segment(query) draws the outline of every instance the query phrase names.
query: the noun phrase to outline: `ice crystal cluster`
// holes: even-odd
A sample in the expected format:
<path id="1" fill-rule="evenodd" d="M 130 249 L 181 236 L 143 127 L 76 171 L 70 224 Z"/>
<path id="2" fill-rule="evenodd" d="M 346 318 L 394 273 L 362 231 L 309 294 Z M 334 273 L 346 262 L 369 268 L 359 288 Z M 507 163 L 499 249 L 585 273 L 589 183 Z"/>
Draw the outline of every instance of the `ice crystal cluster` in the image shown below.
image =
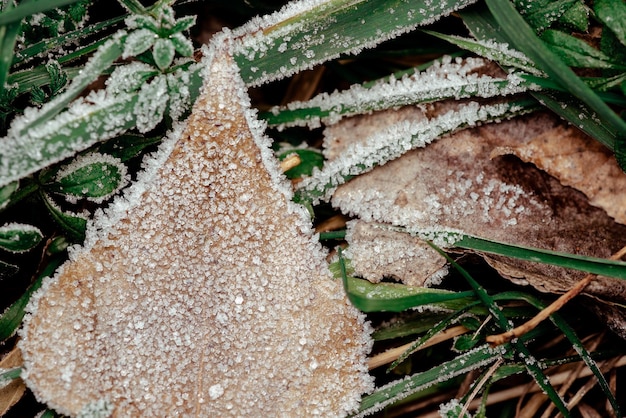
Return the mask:
<path id="1" fill-rule="evenodd" d="M 47 280 L 32 301 L 21 344 L 25 362 L 24 379 L 39 399 L 64 414 L 96 416 L 104 410 L 118 416 L 342 416 L 358 407 L 361 394 L 373 389 L 364 358 L 370 349 L 369 326 L 343 295 L 341 284 L 331 278 L 320 245 L 313 238 L 307 212 L 290 201 L 291 192 L 276 164 L 260 125 L 250 109 L 244 86 L 229 52 L 230 43 L 222 37 L 205 54 L 205 89 L 187 122 L 175 128 L 156 154 L 147 160 L 139 180 L 105 212 L 100 212 L 89 226 L 85 246 L 71 249 L 70 259 L 52 279 Z"/>

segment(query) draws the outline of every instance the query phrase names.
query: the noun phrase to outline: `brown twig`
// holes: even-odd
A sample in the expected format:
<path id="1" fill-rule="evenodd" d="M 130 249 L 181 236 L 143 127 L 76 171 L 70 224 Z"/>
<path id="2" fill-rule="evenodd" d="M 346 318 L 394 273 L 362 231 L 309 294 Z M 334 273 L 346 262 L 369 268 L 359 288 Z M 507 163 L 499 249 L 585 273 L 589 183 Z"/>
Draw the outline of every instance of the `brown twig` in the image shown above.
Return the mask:
<path id="1" fill-rule="evenodd" d="M 574 285 L 570 290 L 563 294 L 551 304 L 542 310 L 534 317 L 520 326 L 501 334 L 487 336 L 486 341 L 493 346 L 501 345 L 521 336 L 537 327 L 540 323 L 559 310 L 568 302 L 582 292 L 585 288 L 597 276 L 594 274 L 589 274 Z M 612 260 L 620 260 L 626 253 L 626 246 L 609 258 Z"/>

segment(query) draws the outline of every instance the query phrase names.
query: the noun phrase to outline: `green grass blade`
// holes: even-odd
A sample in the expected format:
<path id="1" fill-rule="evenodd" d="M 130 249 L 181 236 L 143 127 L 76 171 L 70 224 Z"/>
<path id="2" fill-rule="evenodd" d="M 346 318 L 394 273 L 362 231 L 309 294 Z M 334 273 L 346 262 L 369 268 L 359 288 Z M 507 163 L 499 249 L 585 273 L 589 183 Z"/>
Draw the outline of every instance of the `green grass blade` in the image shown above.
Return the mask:
<path id="1" fill-rule="evenodd" d="M 75 3 L 80 0 L 57 0 L 35 1 L 23 1 L 16 7 L 10 10 L 0 13 L 0 25 L 5 25 L 21 21 L 25 17 L 35 14 L 62 7 L 69 4 Z"/>
<path id="2" fill-rule="evenodd" d="M 47 51 L 58 48 L 71 42 L 80 41 L 86 37 L 93 34 L 112 27 L 123 21 L 127 15 L 124 15 L 91 25 L 59 36 L 54 38 L 46 39 L 31 45 L 17 52 L 13 61 L 13 65 L 26 61 Z"/>
<path id="3" fill-rule="evenodd" d="M 336 188 L 356 176 L 371 170 L 375 167 L 397 158 L 410 150 L 425 146 L 441 136 L 480 123 L 484 123 L 508 118 L 533 111 L 538 107 L 534 100 L 520 100 L 491 105 L 480 105 L 474 102 L 460 106 L 457 110 L 451 111 L 429 120 L 417 122 L 403 122 L 391 126 L 370 138 L 364 140 L 344 151 L 344 157 L 326 163 L 323 169 L 314 176 L 306 178 L 299 184 L 293 200 L 301 203 L 306 202 L 316 203 L 322 200 L 328 200 Z"/>
<path id="4" fill-rule="evenodd" d="M 595 274 L 626 280 L 626 262 L 598 258 L 565 253 L 510 244 L 498 242 L 468 235 L 465 235 L 453 245 L 458 248 L 470 249 L 475 251 L 504 256 L 529 261 L 559 266 L 565 268 L 573 269 Z"/>
<path id="5" fill-rule="evenodd" d="M 421 0 L 408 1 L 398 0 L 380 0 L 376 1 L 354 0 L 329 0 L 321 2 L 308 2 L 292 3 L 282 11 L 268 17 L 255 20 L 232 33 L 239 39 L 234 48 L 235 61 L 239 64 L 243 80 L 248 84 L 255 85 L 288 76 L 328 60 L 336 58 L 341 54 L 357 53 L 363 49 L 372 47 L 380 43 L 412 30 L 418 26 L 427 24 L 475 2 L 475 0 L 442 0 L 433 5 L 431 1 Z"/>
<path id="6" fill-rule="evenodd" d="M 14 53 L 14 49 L 18 33 L 21 25 L 20 20 L 12 22 L 8 22 L 4 24 L 0 24 L 0 93 L 4 91 Z M 10 13 L 17 9 L 11 9 L 0 14 L 0 18 L 5 13 Z M 11 2 L 7 3 L 7 8 L 10 8 Z"/>
<path id="7" fill-rule="evenodd" d="M 569 412 L 562 399 L 546 377 L 540 367 L 538 362 L 520 339 L 512 341 L 510 345 L 504 345 L 504 347 L 514 347 L 517 355 L 522 358 L 527 370 L 539 386 L 555 405 L 564 417 L 570 417 Z M 512 325 L 495 301 L 477 281 L 463 268 L 438 247 L 429 241 L 428 244 L 447 260 L 466 280 L 470 284 L 476 295 L 487 308 L 501 329 L 507 331 L 511 329 Z"/>
<path id="8" fill-rule="evenodd" d="M 21 324 L 25 313 L 25 308 L 32 295 L 41 285 L 43 278 L 46 277 L 51 276 L 59 265 L 61 265 L 63 258 L 58 257 L 51 260 L 45 268 L 22 296 L 5 310 L 0 316 L 0 341 L 4 341 L 14 334 Z"/>
<path id="9" fill-rule="evenodd" d="M 598 367 L 596 362 L 576 334 L 574 330 L 564 319 L 558 312 L 552 314 L 549 318 L 563 333 L 572 345 L 581 358 L 589 368 L 597 379 L 601 389 L 611 405 L 617 417 L 622 417 L 619 404 L 615 398 L 606 379 Z M 540 310 L 546 308 L 546 304 L 532 295 L 521 292 L 508 292 L 506 298 L 519 300 L 523 300 Z"/>
<path id="10" fill-rule="evenodd" d="M 393 362 L 388 366 L 387 371 L 389 373 L 408 358 L 411 354 L 430 339 L 450 326 L 462 315 L 468 311 L 472 305 L 469 305 L 464 308 L 454 312 L 430 328 L 424 335 L 419 338 Z"/>
<path id="11" fill-rule="evenodd" d="M 450 62 L 436 63 L 423 72 L 417 72 L 409 76 L 398 79 L 394 77 L 385 79 L 367 87 L 357 84 L 344 91 L 328 94 L 324 93 L 306 102 L 294 102 L 284 107 L 272 109 L 260 115 L 271 126 L 285 127 L 300 126 L 319 127 L 321 123 L 334 123 L 344 117 L 404 106 L 449 99 L 459 99 L 475 97 L 487 98 L 496 96 L 500 97 L 524 92 L 533 87 L 533 83 L 523 81 L 516 73 L 509 74 L 505 79 L 486 76 L 479 76 L 470 73 L 483 64 L 483 60 L 467 60 L 462 63 Z"/>
<path id="12" fill-rule="evenodd" d="M 381 410 L 388 405 L 392 404 L 414 393 L 439 383 L 444 382 L 473 370 L 483 367 L 492 363 L 501 357 L 502 353 L 500 349 L 493 349 L 485 345 L 459 355 L 454 359 L 434 367 L 424 372 L 418 373 L 402 380 L 395 381 L 375 390 L 372 394 L 363 397 L 359 410 L 355 417 L 363 417 Z"/>
<path id="13" fill-rule="evenodd" d="M 525 54 L 543 71 L 574 96 L 589 106 L 600 117 L 600 123 L 607 124 L 615 133 L 626 132 L 626 123 L 611 109 L 564 63 L 536 36 L 534 31 L 517 11 L 511 2 L 499 0 L 486 0 L 486 4 L 496 20 L 511 42 L 519 50 Z M 597 139 L 610 149 L 614 151 L 614 144 L 602 142 L 599 138 Z"/>

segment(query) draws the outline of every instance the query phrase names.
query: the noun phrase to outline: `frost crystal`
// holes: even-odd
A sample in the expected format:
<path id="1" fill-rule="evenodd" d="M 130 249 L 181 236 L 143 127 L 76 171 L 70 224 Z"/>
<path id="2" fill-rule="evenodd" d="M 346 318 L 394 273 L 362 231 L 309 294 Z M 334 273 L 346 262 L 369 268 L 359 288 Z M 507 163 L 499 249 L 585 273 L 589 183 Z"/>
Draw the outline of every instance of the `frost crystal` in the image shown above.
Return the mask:
<path id="1" fill-rule="evenodd" d="M 87 406 L 107 398 L 115 416 L 294 416 L 299 415 L 342 416 L 357 409 L 361 394 L 373 388 L 364 357 L 371 347 L 370 330 L 364 319 L 346 300 L 340 283 L 331 279 L 320 244 L 313 239 L 307 212 L 290 201 L 291 193 L 262 131 L 264 125 L 256 120 L 235 65 L 227 51 L 228 40 L 218 36 L 210 50 L 205 50 L 205 91 L 197 101 L 186 125 L 178 125 L 153 157 L 147 159 L 137 182 L 89 225 L 84 247 L 71 249 L 70 260 L 52 280 L 45 280 L 28 309 L 33 312 L 24 329 L 20 345 L 25 359 L 25 380 L 39 398 L 63 414 L 76 415 Z"/>

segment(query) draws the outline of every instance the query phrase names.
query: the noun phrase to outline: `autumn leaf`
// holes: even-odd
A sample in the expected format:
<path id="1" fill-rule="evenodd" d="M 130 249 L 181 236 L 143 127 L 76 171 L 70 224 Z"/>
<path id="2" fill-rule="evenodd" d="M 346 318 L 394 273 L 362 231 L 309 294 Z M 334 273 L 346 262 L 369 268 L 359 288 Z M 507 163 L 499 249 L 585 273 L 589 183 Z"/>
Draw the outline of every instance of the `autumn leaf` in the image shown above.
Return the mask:
<path id="1" fill-rule="evenodd" d="M 314 241 L 307 211 L 291 202 L 291 192 L 269 148 L 269 140 L 262 133 L 263 126 L 250 109 L 249 100 L 229 51 L 229 40 L 221 36 L 206 53 L 205 88 L 186 124 L 176 127 L 155 155 L 144 162 L 145 170 L 127 192 L 89 224 L 85 246 L 71 251 L 71 259 L 54 278 L 46 281 L 30 306 L 32 314 L 22 334 L 21 348 L 25 359 L 25 380 L 39 399 L 64 414 L 112 412 L 113 416 L 247 416 L 306 415 L 340 416 L 357 409 L 361 394 L 372 389 L 365 358 L 371 344 L 363 316 L 347 302 L 340 283 L 332 279 L 321 246 Z"/>
<path id="2" fill-rule="evenodd" d="M 626 227 L 615 222 L 604 210 L 593 207 L 582 193 L 560 184 L 556 179 L 532 166 L 512 157 L 491 157 L 492 151 L 522 143 L 550 132 L 559 134 L 561 123 L 552 116 L 534 115 L 466 130 L 442 138 L 427 147 L 409 152 L 402 157 L 361 176 L 338 188 L 331 202 L 344 212 L 366 221 L 404 227 L 413 231 L 426 230 L 434 228 L 456 230 L 482 238 L 557 251 L 606 258 L 626 244 Z M 529 284 L 540 290 L 550 292 L 564 292 L 583 277 L 584 273 L 547 265 L 482 254 L 486 259 L 506 277 L 520 284 Z M 349 152 L 351 139 L 367 137 L 402 118 L 420 119 L 439 113 L 435 105 L 424 108 L 406 108 L 393 114 L 383 113 L 362 117 L 360 122 L 351 121 L 348 129 L 339 125 L 327 129 L 326 146 L 338 143 L 344 152 Z M 602 299 L 624 302 L 626 290 L 623 281 L 604 277 L 596 280 L 587 288 L 587 292 Z M 444 108 L 455 104 L 440 104 Z M 591 230 L 594 234 L 580 234 Z M 329 155 L 337 152 L 329 149 Z"/>

